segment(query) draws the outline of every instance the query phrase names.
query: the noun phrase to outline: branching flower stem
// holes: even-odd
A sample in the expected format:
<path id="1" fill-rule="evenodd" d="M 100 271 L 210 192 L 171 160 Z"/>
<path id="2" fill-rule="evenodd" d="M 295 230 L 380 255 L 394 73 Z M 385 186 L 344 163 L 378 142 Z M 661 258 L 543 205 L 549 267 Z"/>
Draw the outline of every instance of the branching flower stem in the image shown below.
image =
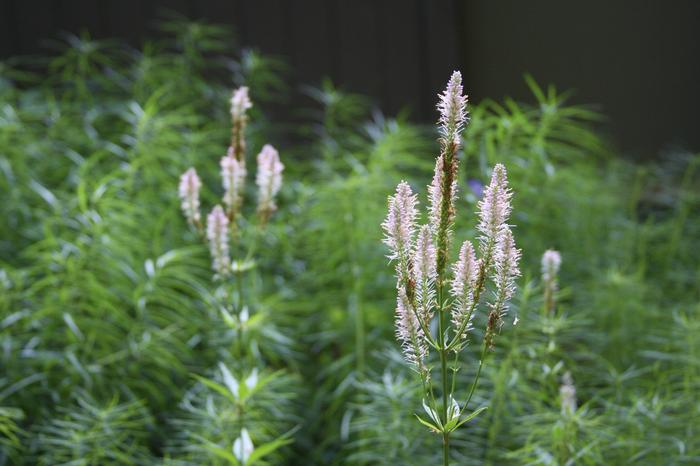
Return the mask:
<path id="1" fill-rule="evenodd" d="M 452 275 L 448 278 L 448 264 L 457 195 L 457 155 L 461 142 L 461 132 L 467 120 L 467 99 L 463 92 L 460 73 L 455 71 L 439 101 L 440 154 L 437 158 L 432 182 L 428 188 L 429 196 L 428 223 L 418 226 L 418 200 L 408 183 L 402 181 L 389 199 L 389 212 L 382 226 L 385 232 L 384 242 L 390 249 L 389 259 L 395 261 L 398 293 L 396 313 L 397 337 L 401 343 L 405 359 L 420 376 L 424 395 L 423 406 L 428 416 L 427 420 L 418 415 L 418 420 L 432 431 L 441 435 L 443 466 L 450 466 L 450 435 L 485 408 L 463 416 L 476 390 L 488 352 L 492 349 L 515 288 L 515 279 L 519 274 L 517 265 L 520 254 L 507 221 L 511 210 L 510 197 L 505 167 L 499 164 L 494 167 L 491 181 L 479 203 L 479 259 L 470 240 L 463 243 L 457 260 L 451 269 Z M 494 291 L 487 303 L 487 321 L 479 365 L 463 406 L 456 401 L 457 375 L 460 368 L 460 353 L 465 349 L 473 317 L 479 310 L 488 280 L 494 283 Z M 429 358 L 433 349 L 439 361 L 439 381 L 433 381 Z M 433 317 L 437 319 L 437 334 L 433 335 L 430 330 Z M 451 355 L 455 362 L 449 367 Z"/>

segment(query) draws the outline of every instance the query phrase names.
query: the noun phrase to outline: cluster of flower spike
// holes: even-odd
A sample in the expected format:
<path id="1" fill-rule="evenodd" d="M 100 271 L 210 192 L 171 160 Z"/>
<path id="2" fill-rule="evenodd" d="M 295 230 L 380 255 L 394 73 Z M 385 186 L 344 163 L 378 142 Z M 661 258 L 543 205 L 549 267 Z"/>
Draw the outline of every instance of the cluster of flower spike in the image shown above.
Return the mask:
<path id="1" fill-rule="evenodd" d="M 217 275 L 224 276 L 230 272 L 231 262 L 229 255 L 229 238 L 234 235 L 237 221 L 242 212 L 246 177 L 245 142 L 245 132 L 247 121 L 247 110 L 252 107 L 247 87 L 242 87 L 232 92 L 231 107 L 232 129 L 231 142 L 226 155 L 220 160 L 221 177 L 224 194 L 222 199 L 225 209 L 217 204 L 207 216 L 206 237 L 212 257 L 212 266 Z M 276 208 L 275 198 L 281 187 L 284 166 L 280 161 L 277 150 L 269 144 L 263 147 L 257 158 L 256 182 L 258 190 L 258 205 L 257 210 L 260 225 L 264 226 Z M 189 224 L 202 232 L 199 194 L 202 184 L 195 168 L 189 168 L 181 177 L 179 187 L 179 195 L 183 212 Z"/>
<path id="2" fill-rule="evenodd" d="M 420 371 L 425 371 L 425 358 L 431 345 L 437 349 L 459 351 L 470 329 L 488 280 L 493 283 L 493 293 L 487 302 L 488 312 L 484 344 L 491 349 L 515 288 L 515 280 L 519 275 L 518 262 L 521 253 L 516 247 L 508 220 L 511 210 L 511 192 L 508 185 L 505 167 L 499 164 L 494 167 L 491 180 L 479 205 L 479 258 L 472 242 L 466 241 L 460 247 L 458 259 L 451 269 L 451 278 L 447 269 L 457 193 L 457 154 L 461 141 L 461 133 L 468 119 L 466 110 L 467 98 L 463 94 L 460 72 L 454 72 L 438 103 L 441 151 L 436 163 L 432 183 L 428 187 L 429 206 L 426 225 L 418 225 L 418 199 L 405 180 L 399 184 L 394 195 L 390 196 L 388 214 L 382 225 L 385 234 L 384 243 L 390 248 L 389 259 L 395 262 L 398 294 L 396 316 L 396 332 L 406 360 Z M 452 330 L 450 343 L 444 340 L 440 349 L 430 333 L 431 321 L 436 312 L 449 312 Z M 441 295 L 443 302 L 438 302 Z"/>

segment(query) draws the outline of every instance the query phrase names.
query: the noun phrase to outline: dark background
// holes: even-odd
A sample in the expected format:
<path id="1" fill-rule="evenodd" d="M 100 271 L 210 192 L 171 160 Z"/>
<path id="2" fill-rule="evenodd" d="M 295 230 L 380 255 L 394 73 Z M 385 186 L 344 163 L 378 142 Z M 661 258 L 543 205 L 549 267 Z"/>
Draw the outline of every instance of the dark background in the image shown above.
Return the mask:
<path id="1" fill-rule="evenodd" d="M 120 38 L 136 46 L 156 33 L 154 26 L 165 8 L 191 17 L 231 25 L 240 44 L 283 57 L 291 67 L 293 84 L 318 84 L 325 75 L 346 90 L 367 94 L 388 114 L 408 107 L 414 120 L 433 121 L 435 96 L 453 69 L 462 69 L 471 101 L 508 96 L 527 101 L 533 101 L 521 76 L 529 71 L 540 84 L 555 84 L 559 90 L 575 89 L 574 102 L 594 104 L 610 118 L 604 127 L 625 155 L 639 158 L 662 157 L 671 149 L 700 150 L 697 114 L 700 108 L 700 0 L 629 1 L 491 0 L 473 1 L 445 0 L 105 0 L 0 0 L 0 57 L 46 52 L 44 40 L 57 37 L 60 31 L 79 32 L 87 28 L 94 38 Z"/>

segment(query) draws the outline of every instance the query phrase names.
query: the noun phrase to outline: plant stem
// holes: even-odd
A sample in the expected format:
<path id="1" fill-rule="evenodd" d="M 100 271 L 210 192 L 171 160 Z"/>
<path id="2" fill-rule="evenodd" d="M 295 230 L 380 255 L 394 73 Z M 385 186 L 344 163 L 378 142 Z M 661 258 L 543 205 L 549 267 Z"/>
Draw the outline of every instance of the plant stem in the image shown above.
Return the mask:
<path id="1" fill-rule="evenodd" d="M 445 466 L 449 466 L 449 434 L 447 433 L 443 433 L 443 465 Z"/>
<path id="2" fill-rule="evenodd" d="M 442 390 L 442 415 L 443 425 L 448 422 L 447 416 L 448 394 L 447 361 L 447 350 L 445 346 L 445 337 L 443 327 L 444 314 L 445 312 L 443 298 L 443 281 L 439 278 L 438 293 L 439 306 L 438 315 L 438 338 L 441 368 Z M 449 466 L 449 433 L 443 431 L 443 462 L 445 466 Z"/>
<path id="3" fill-rule="evenodd" d="M 475 378 L 472 384 L 471 388 L 464 406 L 463 410 L 466 410 L 468 405 L 471 400 L 479 380 L 484 360 L 487 354 L 487 345 L 484 343 L 480 359 L 479 364 Z"/>

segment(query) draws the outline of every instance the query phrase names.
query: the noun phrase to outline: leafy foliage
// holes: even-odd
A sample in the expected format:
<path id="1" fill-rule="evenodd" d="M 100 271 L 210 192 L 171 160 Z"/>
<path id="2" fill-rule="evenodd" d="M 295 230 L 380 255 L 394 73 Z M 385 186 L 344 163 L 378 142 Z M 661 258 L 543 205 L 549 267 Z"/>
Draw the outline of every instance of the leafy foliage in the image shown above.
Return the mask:
<path id="1" fill-rule="evenodd" d="M 232 398 L 219 364 L 223 362 L 240 384 L 257 368 L 260 387 L 244 404 L 255 464 L 431 464 L 439 454 L 429 431 L 416 422 L 412 406 L 420 406 L 419 392 L 393 352 L 393 281 L 380 240 L 386 198 L 399 178 L 418 185 L 427 181 L 437 149 L 430 129 L 372 111 L 366 98 L 343 92 L 328 82 L 305 92 L 311 99 L 299 130 L 266 116 L 286 102 L 285 64 L 247 49 L 232 57 L 233 36 L 220 27 L 173 18 L 162 27 L 169 37 L 133 50 L 111 41 L 95 41 L 87 35 L 62 38 L 55 58 L 37 63 L 19 59 L 0 65 L 0 317 L 0 464 L 236 464 L 235 443 L 243 446 L 239 400 Z M 484 101 L 472 107 L 461 159 L 459 212 L 473 212 L 490 165 L 505 163 L 514 192 L 515 232 L 525 255 L 519 293 L 514 302 L 520 322 L 499 341 L 497 364 L 486 368 L 474 397 L 476 406 L 490 406 L 452 439 L 455 464 L 696 464 L 700 459 L 699 405 L 700 387 L 699 291 L 700 183 L 697 154 L 673 153 L 657 164 L 639 165 L 617 158 L 597 130 L 604 119 L 550 87 L 543 89 L 529 79 L 534 103 Z M 229 88 L 246 83 L 256 104 L 248 131 L 249 153 L 256 153 L 265 141 L 274 139 L 287 166 L 278 216 L 261 238 L 256 267 L 242 282 L 254 313 L 245 325 L 226 309 L 231 299 L 212 285 L 208 254 L 180 217 L 176 189 L 179 174 L 196 164 L 206 185 L 219 186 L 217 164 L 229 139 Z M 544 313 L 538 261 L 547 248 L 557 248 L 563 256 L 557 313 Z M 564 373 L 570 372 L 578 403 L 574 413 L 562 413 L 560 390 Z M 474 237 L 473 219 L 461 217 L 455 223 L 458 237 Z M 213 206 L 219 193 L 212 191 L 202 202 Z M 483 331 L 483 316 L 476 316 L 475 332 Z M 467 369 L 456 383 L 466 383 L 473 375 Z M 479 357 L 467 348 L 470 363 Z M 238 358 L 240 346 L 251 349 Z"/>

